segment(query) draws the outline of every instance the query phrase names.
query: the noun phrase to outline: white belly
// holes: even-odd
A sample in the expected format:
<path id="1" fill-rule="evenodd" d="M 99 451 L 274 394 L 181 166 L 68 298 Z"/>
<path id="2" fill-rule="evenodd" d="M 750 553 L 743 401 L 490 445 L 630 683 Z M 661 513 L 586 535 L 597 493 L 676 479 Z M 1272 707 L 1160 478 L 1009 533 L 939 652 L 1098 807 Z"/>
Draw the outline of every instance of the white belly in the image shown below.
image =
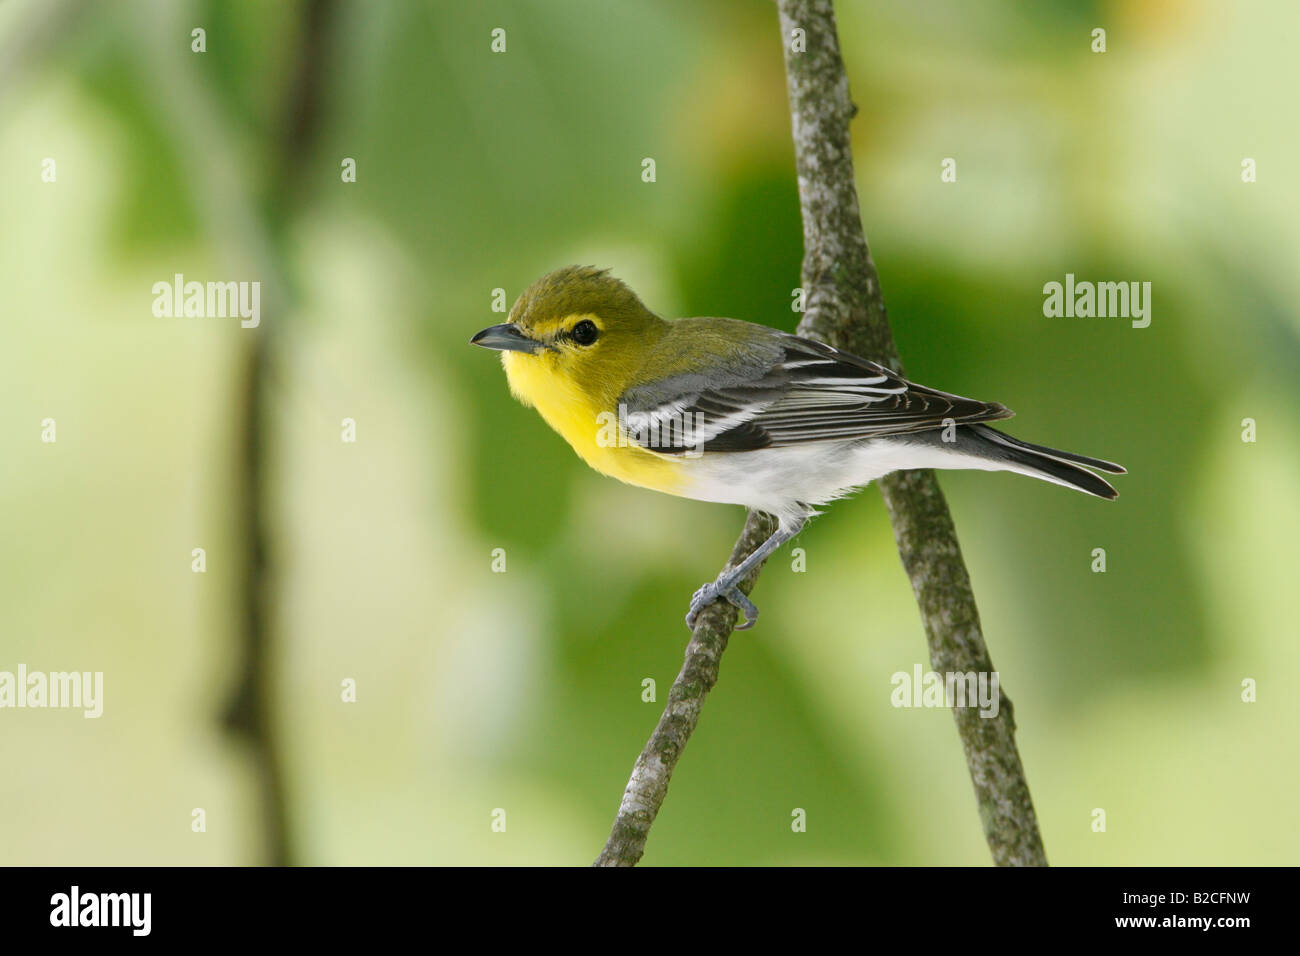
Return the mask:
<path id="1" fill-rule="evenodd" d="M 785 520 L 807 513 L 806 505 L 820 505 L 840 497 L 893 471 L 921 468 L 1004 470 L 1004 464 L 938 447 L 904 444 L 897 441 L 866 440 L 853 443 L 822 442 L 753 451 L 711 454 L 695 459 L 683 458 L 681 465 L 690 482 L 681 495 L 701 500 L 737 504 L 773 514 Z"/>

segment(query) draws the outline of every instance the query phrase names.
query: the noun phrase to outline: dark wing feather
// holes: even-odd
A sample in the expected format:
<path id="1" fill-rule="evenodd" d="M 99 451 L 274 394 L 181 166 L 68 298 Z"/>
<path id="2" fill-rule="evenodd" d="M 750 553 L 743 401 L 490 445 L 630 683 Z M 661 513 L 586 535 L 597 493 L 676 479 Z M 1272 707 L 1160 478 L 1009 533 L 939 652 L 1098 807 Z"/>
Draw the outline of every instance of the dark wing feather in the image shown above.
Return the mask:
<path id="1" fill-rule="evenodd" d="M 630 389 L 622 398 L 633 441 L 651 450 L 673 454 L 689 448 L 713 452 L 746 451 L 824 441 L 861 439 L 941 428 L 949 419 L 957 424 L 1005 419 L 1013 414 L 1001 404 L 976 401 L 917 385 L 877 364 L 814 341 L 774 332 L 774 349 L 743 376 L 730 372 L 722 385 L 707 387 L 699 373 L 676 376 L 645 387 Z"/>

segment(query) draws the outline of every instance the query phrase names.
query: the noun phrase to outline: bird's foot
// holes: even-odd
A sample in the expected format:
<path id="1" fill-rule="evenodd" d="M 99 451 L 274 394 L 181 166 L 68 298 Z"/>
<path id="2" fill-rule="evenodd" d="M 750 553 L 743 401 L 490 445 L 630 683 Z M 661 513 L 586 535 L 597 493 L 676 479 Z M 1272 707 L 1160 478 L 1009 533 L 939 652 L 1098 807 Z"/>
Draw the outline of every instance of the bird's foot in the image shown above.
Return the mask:
<path id="1" fill-rule="evenodd" d="M 759 612 L 757 608 L 739 589 L 735 584 L 721 578 L 700 587 L 693 595 L 688 613 L 685 620 L 688 627 L 693 629 L 702 610 L 721 598 L 745 613 L 745 622 L 736 626 L 737 630 L 749 629 L 756 623 Z"/>

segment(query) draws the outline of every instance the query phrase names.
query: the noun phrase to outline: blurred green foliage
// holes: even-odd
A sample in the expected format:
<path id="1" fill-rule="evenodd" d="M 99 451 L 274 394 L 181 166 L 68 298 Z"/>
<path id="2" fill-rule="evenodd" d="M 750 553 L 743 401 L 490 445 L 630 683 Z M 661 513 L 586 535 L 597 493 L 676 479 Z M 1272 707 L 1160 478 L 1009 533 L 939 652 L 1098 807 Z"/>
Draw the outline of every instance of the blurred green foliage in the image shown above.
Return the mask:
<path id="1" fill-rule="evenodd" d="M 435 2 L 341 3 L 328 55 L 319 144 L 294 175 L 301 197 L 290 230 L 271 247 L 294 292 L 288 311 L 262 317 L 284 331 L 275 399 L 275 610 L 293 825 L 308 863 L 582 864 L 594 858 L 682 657 L 686 599 L 719 569 L 743 520 L 738 509 L 659 497 L 594 475 L 508 391 L 496 361 L 465 342 L 493 321 L 492 289 L 514 298 L 541 272 L 575 261 L 610 266 L 662 314 L 727 314 L 792 330 L 802 237 L 775 12 L 767 3 Z M 854 128 L 862 211 L 907 372 L 920 382 L 1014 407 L 1013 434 L 1127 464 L 1114 506 L 1010 475 L 944 474 L 994 660 L 1009 694 L 1050 860 L 1064 864 L 1292 863 L 1300 846 L 1295 824 L 1297 466 L 1300 462 L 1295 177 L 1293 3 L 943 3 L 840 4 L 841 40 L 860 112 Z M 159 279 L 259 279 L 246 237 L 218 229 L 205 206 L 261 209 L 273 181 L 303 4 L 251 2 L 71 4 L 55 30 L 29 32 L 48 4 L 14 0 L 0 8 L 0 211 L 0 279 L 9 294 L 0 384 L 3 435 L 0 668 L 104 670 L 106 714 L 0 710 L 0 861 L 12 863 L 239 863 L 259 858 L 251 766 L 215 723 L 232 677 L 240 551 L 232 499 L 239 356 L 250 334 L 231 320 L 153 318 L 150 288 Z M 648 846 L 647 864 L 986 863 L 987 854 L 950 715 L 890 707 L 891 675 L 926 660 L 921 628 L 876 492 L 833 507 L 800 537 L 807 573 L 778 553 L 757 587 L 763 623 L 735 638 Z M 1064 277 L 1153 283 L 1153 322 L 1043 318 L 1042 285 Z M 167 102 L 197 89 L 210 157 L 233 176 L 209 180 Z M 191 548 L 208 549 L 208 573 L 190 572 Z M 38 441 L 43 418 L 58 420 L 57 444 Z M 192 27 L 207 29 L 207 53 L 189 52 Z M 339 442 L 343 417 L 358 421 L 357 444 Z M 1241 182 L 1242 157 L 1258 160 L 1259 182 Z M 339 181 L 342 157 L 357 159 L 357 183 Z M 958 182 L 940 182 L 942 158 L 957 158 Z M 507 53 L 489 52 L 493 28 L 507 30 Z M 357 680 L 358 703 L 339 702 L 344 678 Z M 40 181 L 42 158 L 57 159 L 57 183 Z M 1107 53 L 1089 52 L 1096 26 L 1108 31 Z M 207 833 L 191 832 L 192 808 L 206 808 Z M 1241 442 L 1242 419 L 1256 419 L 1259 441 Z M 507 832 L 490 832 L 492 809 L 507 810 Z M 807 833 L 790 832 L 795 807 L 808 811 Z M 641 182 L 642 158 L 656 159 L 657 182 Z M 1089 571 L 1096 547 L 1107 550 L 1107 573 Z M 1258 703 L 1241 702 L 1244 679 L 1258 682 Z M 1091 832 L 1094 808 L 1107 811 L 1107 833 Z M 641 701 L 644 678 L 657 681 L 658 702 Z"/>

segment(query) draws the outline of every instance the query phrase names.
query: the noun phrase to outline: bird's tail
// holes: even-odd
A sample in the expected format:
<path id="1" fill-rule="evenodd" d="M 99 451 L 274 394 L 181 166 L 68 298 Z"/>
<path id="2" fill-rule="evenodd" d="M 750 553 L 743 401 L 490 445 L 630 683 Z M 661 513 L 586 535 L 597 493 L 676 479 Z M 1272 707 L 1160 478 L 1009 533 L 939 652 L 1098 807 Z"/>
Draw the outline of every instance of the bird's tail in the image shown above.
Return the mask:
<path id="1" fill-rule="evenodd" d="M 1004 463 L 1007 469 L 1040 478 L 1090 494 L 1112 500 L 1118 497 L 1118 492 L 1106 481 L 1087 469 L 1094 469 L 1112 474 L 1125 474 L 1127 469 L 1115 463 L 1021 441 L 984 424 L 971 424 L 960 427 L 979 447 L 978 454 Z"/>

